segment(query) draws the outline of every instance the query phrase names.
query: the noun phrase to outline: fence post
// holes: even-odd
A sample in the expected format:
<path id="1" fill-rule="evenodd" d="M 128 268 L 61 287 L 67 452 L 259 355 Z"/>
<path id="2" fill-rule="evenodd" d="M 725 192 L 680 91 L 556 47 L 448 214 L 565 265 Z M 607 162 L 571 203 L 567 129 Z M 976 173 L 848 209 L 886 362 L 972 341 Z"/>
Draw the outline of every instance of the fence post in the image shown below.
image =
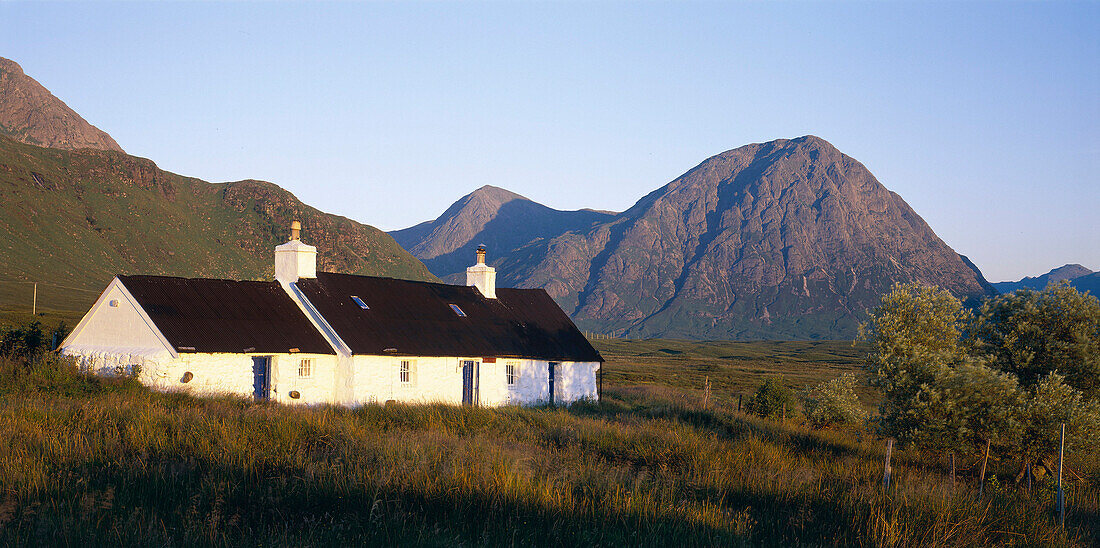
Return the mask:
<path id="1" fill-rule="evenodd" d="M 709 380 L 709 375 L 705 379 L 704 395 L 703 408 L 705 412 L 708 408 L 709 399 L 711 392 L 711 388 Z"/>
<path id="2" fill-rule="evenodd" d="M 1060 444 L 1058 468 L 1057 493 L 1057 501 L 1059 516 L 1059 527 L 1064 530 L 1065 506 L 1065 500 L 1062 482 L 1063 461 L 1064 453 L 1064 445 L 1065 423 L 1061 423 Z"/>
<path id="3" fill-rule="evenodd" d="M 738 406 L 737 408 L 738 412 L 741 412 L 742 408 L 742 396 L 740 393 L 738 396 Z"/>
<path id="4" fill-rule="evenodd" d="M 884 469 L 883 486 L 884 491 L 888 491 L 891 479 L 891 457 L 894 440 L 892 439 L 887 440 L 887 445 Z"/>
<path id="5" fill-rule="evenodd" d="M 984 455 L 981 469 L 980 478 L 980 482 L 979 497 L 982 497 L 984 492 L 984 481 L 986 473 L 987 465 L 991 442 L 991 440 L 987 438 L 987 444 Z"/>

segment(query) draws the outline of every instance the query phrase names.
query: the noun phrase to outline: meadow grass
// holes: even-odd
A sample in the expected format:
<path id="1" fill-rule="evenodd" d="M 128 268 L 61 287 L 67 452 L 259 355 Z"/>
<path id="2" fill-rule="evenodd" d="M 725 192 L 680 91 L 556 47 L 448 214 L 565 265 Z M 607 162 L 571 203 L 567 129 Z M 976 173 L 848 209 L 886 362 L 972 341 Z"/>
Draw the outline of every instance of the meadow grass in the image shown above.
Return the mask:
<path id="1" fill-rule="evenodd" d="M 1085 546 L 1098 542 L 1098 479 L 1087 476 L 1068 485 L 1068 530 L 1057 529 L 1051 510 L 1049 481 L 1029 494 L 1013 485 L 988 485 L 984 499 L 977 496 L 973 471 L 964 471 L 953 489 L 941 463 L 907 451 L 894 452 L 894 486 L 882 489 L 883 444 L 860 430 L 812 431 L 792 421 L 783 424 L 745 416 L 725 405 L 703 408 L 696 392 L 679 386 L 605 382 L 603 401 L 560 408 L 465 408 L 442 405 L 295 408 L 229 397 L 201 399 L 149 391 L 132 380 L 87 377 L 63 360 L 52 357 L 34 362 L 0 360 L 0 502 L 0 544 L 255 545 L 638 545 L 643 546 L 800 545 L 952 546 L 956 545 Z"/>

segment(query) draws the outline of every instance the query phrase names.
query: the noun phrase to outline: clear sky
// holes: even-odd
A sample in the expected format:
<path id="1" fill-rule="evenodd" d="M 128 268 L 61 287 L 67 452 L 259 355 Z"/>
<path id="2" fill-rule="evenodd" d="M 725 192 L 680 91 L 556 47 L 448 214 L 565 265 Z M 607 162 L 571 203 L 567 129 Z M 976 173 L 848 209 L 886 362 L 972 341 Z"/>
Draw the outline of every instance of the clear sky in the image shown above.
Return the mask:
<path id="1" fill-rule="evenodd" d="M 622 209 L 712 155 L 751 142 L 816 134 L 865 164 L 885 186 L 901 195 L 953 249 L 972 258 L 990 281 L 1016 279 L 1075 262 L 1100 270 L 1100 3 L 784 3 L 553 2 L 549 3 L 39 3 L 0 1 L 0 51 L 92 123 L 111 134 L 127 152 L 155 160 L 163 169 L 216 182 L 254 178 L 276 182 L 313 206 L 391 231 L 436 217 L 457 198 L 485 184 L 504 187 L 555 208 Z"/>

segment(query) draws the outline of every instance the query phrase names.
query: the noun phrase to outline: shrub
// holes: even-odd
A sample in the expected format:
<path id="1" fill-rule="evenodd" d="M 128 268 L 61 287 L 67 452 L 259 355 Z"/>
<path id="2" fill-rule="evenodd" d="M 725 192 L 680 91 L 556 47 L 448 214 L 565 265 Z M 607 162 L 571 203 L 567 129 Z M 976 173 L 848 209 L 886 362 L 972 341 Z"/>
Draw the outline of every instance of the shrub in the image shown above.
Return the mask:
<path id="1" fill-rule="evenodd" d="M 21 358 L 25 357 L 31 358 L 39 355 L 47 349 L 48 344 L 46 334 L 42 331 L 40 322 L 34 321 L 28 325 L 16 328 L 7 328 L 0 335 L 0 354 L 11 357 Z"/>
<path id="2" fill-rule="evenodd" d="M 764 418 L 778 418 L 784 416 L 789 417 L 793 415 L 796 408 L 796 400 L 793 392 L 783 384 L 781 378 L 773 377 L 766 380 L 748 400 L 746 408 L 749 412 Z"/>
<path id="3" fill-rule="evenodd" d="M 1052 372 L 1063 377 L 1066 384 L 1084 393 L 1087 398 L 1100 398 L 1100 300 L 1087 293 L 1081 293 L 1064 281 L 1051 284 L 1042 291 L 1022 290 L 986 301 L 974 325 L 970 339 L 976 351 L 991 356 L 991 366 L 1017 376 L 1022 386 L 1032 388 Z"/>
<path id="4" fill-rule="evenodd" d="M 860 404 L 854 389 L 856 382 L 855 374 L 847 373 L 835 379 L 819 384 L 804 391 L 801 397 L 804 411 L 811 425 L 815 428 L 823 428 L 833 425 L 855 424 L 861 422 L 865 418 L 865 414 Z"/>

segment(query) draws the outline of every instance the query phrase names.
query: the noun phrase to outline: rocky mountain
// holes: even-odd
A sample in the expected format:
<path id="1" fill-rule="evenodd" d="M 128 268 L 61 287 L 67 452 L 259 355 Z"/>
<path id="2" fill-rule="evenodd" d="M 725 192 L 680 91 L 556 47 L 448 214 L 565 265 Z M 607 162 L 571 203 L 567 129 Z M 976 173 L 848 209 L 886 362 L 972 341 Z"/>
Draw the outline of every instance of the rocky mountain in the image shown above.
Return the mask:
<path id="1" fill-rule="evenodd" d="M 1074 280 L 1093 274 L 1093 271 L 1079 264 L 1067 264 L 1036 277 L 1026 277 L 1018 281 L 997 282 L 992 284 L 1000 293 L 1009 293 L 1021 289 L 1027 289 L 1042 290 L 1051 282 L 1067 280 L 1074 284 Z"/>
<path id="2" fill-rule="evenodd" d="M 0 137 L 0 281 L 0 310 L 30 305 L 28 280 L 40 282 L 39 305 L 58 310 L 86 310 L 106 283 L 117 274 L 153 274 L 254 279 L 273 279 L 273 248 L 288 239 L 290 221 L 297 219 L 303 223 L 303 241 L 319 248 L 318 267 L 323 270 L 436 281 L 428 269 L 379 229 L 312 208 L 275 184 L 251 180 L 215 184 L 162 171 L 151 161 L 117 152 L 86 149 L 71 151 L 42 148 Z"/>
<path id="3" fill-rule="evenodd" d="M 564 211 L 553 209 L 501 188 L 486 185 L 461 198 L 436 219 L 390 233 L 398 243 L 426 264 L 433 273 L 450 282 L 465 283 L 465 268 L 471 265 L 476 247 L 483 243 L 497 255 L 507 255 L 523 245 L 541 238 L 552 238 L 571 231 L 587 230 L 597 224 L 614 218 L 614 213 L 590 210 Z"/>
<path id="4" fill-rule="evenodd" d="M 544 287 L 584 329 L 630 337 L 674 337 L 698 339 L 803 339 L 852 338 L 864 314 L 894 282 L 916 281 L 941 286 L 964 298 L 977 298 L 996 293 L 973 264 L 950 249 L 900 197 L 888 190 L 861 164 L 818 137 L 809 136 L 748 145 L 711 157 L 674 181 L 642 198 L 630 209 L 592 227 L 544 237 L 489 261 L 498 268 L 498 283 L 503 286 Z"/>
<path id="5" fill-rule="evenodd" d="M 1077 290 L 1083 292 L 1088 291 L 1094 296 L 1100 297 L 1100 272 L 1094 272 L 1094 273 L 1078 277 L 1074 279 L 1070 282 Z"/>
<path id="6" fill-rule="evenodd" d="M 71 150 L 87 148 L 122 152 L 122 148 L 106 133 L 90 124 L 34 79 L 24 74 L 22 68 L 13 61 L 0 57 L 0 134 L 24 143 L 46 147 Z"/>

